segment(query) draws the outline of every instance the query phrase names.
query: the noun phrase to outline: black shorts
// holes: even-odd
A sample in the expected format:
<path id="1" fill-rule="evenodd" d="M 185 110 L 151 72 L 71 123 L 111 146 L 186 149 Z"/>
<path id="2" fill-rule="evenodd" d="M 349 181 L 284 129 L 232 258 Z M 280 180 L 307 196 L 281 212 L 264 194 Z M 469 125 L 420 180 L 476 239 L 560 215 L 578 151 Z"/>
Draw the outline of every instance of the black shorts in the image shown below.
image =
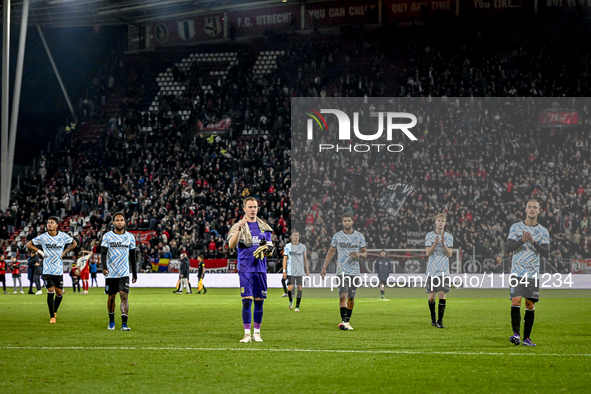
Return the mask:
<path id="1" fill-rule="evenodd" d="M 445 293 L 449 293 L 451 284 L 451 278 L 448 276 L 428 276 L 426 283 L 426 292 L 431 293 L 443 291 Z"/>
<path id="2" fill-rule="evenodd" d="M 518 280 L 518 285 L 514 287 L 510 287 L 510 298 L 517 297 L 522 297 L 527 299 L 533 302 L 539 302 L 539 284 L 536 280 L 532 278 L 528 278 L 527 283 L 521 283 L 524 282 L 521 277 L 514 277 Z M 514 278 L 513 282 L 516 280 Z"/>
<path id="3" fill-rule="evenodd" d="M 303 276 L 295 276 L 291 275 L 287 277 L 288 279 L 288 285 L 303 285 Z"/>
<path id="4" fill-rule="evenodd" d="M 63 289 L 63 275 L 54 275 L 44 274 L 43 277 L 44 283 L 46 288 L 48 289 L 54 287 L 58 288 L 59 289 Z"/>
<path id="5" fill-rule="evenodd" d="M 121 292 L 129 293 L 129 277 L 124 277 L 120 278 L 105 278 L 105 294 L 112 295 Z"/>
<path id="6" fill-rule="evenodd" d="M 6 281 L 5 276 L 5 274 L 0 274 L 0 282 L 4 282 Z"/>
<path id="7" fill-rule="evenodd" d="M 357 286 L 361 283 L 361 279 L 357 285 L 354 279 L 361 277 L 354 275 L 339 275 L 341 282 L 339 286 L 339 297 L 347 293 L 347 298 L 355 298 L 357 288 L 360 286 Z"/>
<path id="8" fill-rule="evenodd" d="M 97 277 L 97 273 L 95 272 L 91 272 L 90 274 L 92 279 L 96 279 Z"/>
<path id="9" fill-rule="evenodd" d="M 381 286 L 382 285 L 387 286 L 387 282 L 388 278 L 378 278 L 379 280 L 379 286 Z"/>

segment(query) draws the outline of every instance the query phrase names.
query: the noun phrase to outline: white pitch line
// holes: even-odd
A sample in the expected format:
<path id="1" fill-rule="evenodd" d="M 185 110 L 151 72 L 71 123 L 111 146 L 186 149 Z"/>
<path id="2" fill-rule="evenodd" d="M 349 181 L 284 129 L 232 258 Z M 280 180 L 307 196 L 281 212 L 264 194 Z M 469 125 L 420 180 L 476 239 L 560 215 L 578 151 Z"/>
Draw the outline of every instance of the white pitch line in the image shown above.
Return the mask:
<path id="1" fill-rule="evenodd" d="M 266 352 L 294 352 L 317 353 L 344 353 L 367 354 L 399 354 L 403 355 L 407 354 L 418 355 L 447 355 L 490 356 L 536 356 L 541 357 L 545 356 L 550 357 L 591 357 L 591 354 L 582 353 L 578 354 L 552 353 L 517 353 L 513 352 L 509 353 L 495 352 L 469 352 L 447 351 L 435 351 L 431 352 L 404 350 L 350 350 L 328 349 L 298 349 L 250 348 L 246 347 L 242 348 L 209 348 L 187 347 L 88 347 L 82 346 L 62 347 L 40 346 L 0 346 L 0 349 L 27 350 L 154 350 L 159 351 L 163 350 L 186 351 L 243 351 Z"/>

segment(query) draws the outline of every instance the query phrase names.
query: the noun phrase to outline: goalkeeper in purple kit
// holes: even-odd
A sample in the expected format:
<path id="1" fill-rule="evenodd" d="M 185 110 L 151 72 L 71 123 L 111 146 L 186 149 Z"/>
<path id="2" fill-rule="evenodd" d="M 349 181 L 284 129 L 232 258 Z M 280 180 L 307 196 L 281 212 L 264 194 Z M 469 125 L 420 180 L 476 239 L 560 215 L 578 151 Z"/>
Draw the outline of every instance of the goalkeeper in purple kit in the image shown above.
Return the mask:
<path id="1" fill-rule="evenodd" d="M 266 258 L 274 251 L 271 239 L 273 231 L 267 223 L 257 217 L 258 207 L 257 200 L 251 196 L 243 200 L 244 217 L 230 229 L 228 236 L 229 248 L 237 247 L 238 253 L 238 267 L 241 293 L 243 305 L 242 314 L 245 335 L 240 343 L 262 342 L 260 331 L 263 314 L 263 303 L 267 293 L 267 263 Z M 251 320 L 254 320 L 254 331 L 251 336 Z M 254 316 L 251 315 L 251 307 L 254 300 Z"/>

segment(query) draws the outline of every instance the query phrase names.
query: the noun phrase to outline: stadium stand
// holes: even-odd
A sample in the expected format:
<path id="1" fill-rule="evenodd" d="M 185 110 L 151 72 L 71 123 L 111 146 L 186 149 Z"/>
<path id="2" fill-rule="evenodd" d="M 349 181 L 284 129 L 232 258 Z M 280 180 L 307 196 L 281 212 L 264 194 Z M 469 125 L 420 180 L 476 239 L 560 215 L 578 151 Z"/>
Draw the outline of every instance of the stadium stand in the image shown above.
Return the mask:
<path id="1" fill-rule="evenodd" d="M 503 246 L 509 226 L 522 213 L 525 199 L 534 196 L 542 201 L 542 223 L 550 229 L 553 245 L 552 265 L 558 271 L 568 270 L 566 260 L 577 257 L 591 258 L 587 216 L 591 215 L 589 133 L 587 125 L 570 135 L 555 134 L 550 145 L 530 128 L 520 130 L 512 137 L 479 131 L 493 126 L 465 108 L 448 119 L 466 122 L 465 115 L 475 124 L 460 128 L 443 127 L 444 133 L 429 136 L 429 144 L 414 152 L 412 161 L 397 160 L 390 163 L 325 163 L 314 160 L 294 164 L 316 176 L 311 180 L 322 196 L 291 201 L 290 97 L 484 97 L 589 96 L 589 44 L 555 39 L 548 46 L 544 35 L 533 37 L 511 30 L 502 34 L 438 39 L 426 32 L 398 31 L 394 38 L 363 30 L 353 34 L 307 37 L 291 36 L 283 43 L 226 44 L 162 50 L 156 53 L 128 54 L 117 60 L 91 90 L 90 101 L 79 106 L 88 121 L 42 158 L 40 170 L 15 190 L 8 215 L 0 217 L 1 247 L 21 246 L 39 232 L 46 217 L 56 213 L 61 219 L 60 228 L 71 233 L 85 249 L 94 247 L 109 226 L 112 212 L 126 211 L 129 229 L 150 229 L 158 234 L 141 253 L 155 257 L 169 253 L 175 258 L 185 249 L 192 257 L 204 251 L 208 257 L 230 256 L 224 236 L 240 214 L 240 200 L 247 195 L 261 199 L 261 214 L 277 231 L 274 240 L 280 254 L 296 216 L 299 223 L 311 214 L 313 220 L 300 230 L 310 250 L 322 256 L 344 207 L 354 209 L 360 229 L 368 234 L 368 242 L 400 249 L 407 248 L 406 231 L 429 229 L 432 213 L 443 211 L 449 213 L 450 231 L 456 235 L 457 247 L 493 258 L 504 258 Z M 410 197 L 395 223 L 371 204 L 391 178 L 376 173 L 373 164 L 387 172 L 402 172 L 420 185 Z M 232 126 L 223 137 L 198 134 L 193 125 L 199 116 L 217 118 L 223 114 L 232 118 Z M 339 195 L 332 179 L 344 177 L 365 195 Z M 502 199 L 491 198 L 490 178 L 504 187 Z M 473 155 L 479 145 L 488 144 L 481 158 Z"/>

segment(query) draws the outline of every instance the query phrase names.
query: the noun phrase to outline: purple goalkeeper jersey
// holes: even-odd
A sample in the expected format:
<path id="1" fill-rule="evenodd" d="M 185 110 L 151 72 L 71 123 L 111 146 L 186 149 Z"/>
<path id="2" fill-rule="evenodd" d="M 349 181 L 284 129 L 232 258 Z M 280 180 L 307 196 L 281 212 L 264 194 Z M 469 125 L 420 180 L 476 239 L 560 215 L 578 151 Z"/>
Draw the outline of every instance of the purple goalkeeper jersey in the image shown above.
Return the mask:
<path id="1" fill-rule="evenodd" d="M 268 245 L 271 245 L 271 240 L 272 232 L 268 231 L 261 231 L 257 222 L 247 222 L 252 236 L 253 245 L 249 248 L 242 248 L 238 244 L 238 270 L 240 273 L 251 272 L 267 273 L 267 263 L 266 258 L 256 260 L 253 254 L 259 246 L 260 240 L 265 239 Z"/>

